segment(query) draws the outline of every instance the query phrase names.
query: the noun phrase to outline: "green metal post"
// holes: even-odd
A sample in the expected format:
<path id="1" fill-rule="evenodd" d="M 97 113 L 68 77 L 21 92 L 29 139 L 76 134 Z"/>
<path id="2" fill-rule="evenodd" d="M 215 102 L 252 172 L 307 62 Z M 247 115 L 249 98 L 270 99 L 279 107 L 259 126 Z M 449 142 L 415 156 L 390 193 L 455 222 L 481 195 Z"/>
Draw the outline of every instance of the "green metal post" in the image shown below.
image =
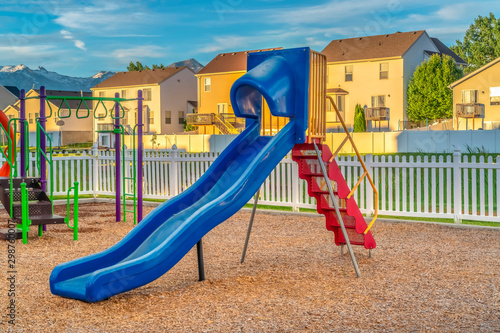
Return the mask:
<path id="1" fill-rule="evenodd" d="M 28 197 L 26 187 L 26 183 L 22 182 L 24 183 L 21 183 L 21 214 L 22 220 L 21 224 L 22 236 L 23 244 L 27 244 L 27 236 L 29 229 L 29 222 L 28 201 Z"/>
<path id="2" fill-rule="evenodd" d="M 75 191 L 74 198 L 74 217 L 73 230 L 74 240 L 77 241 L 78 239 L 78 204 L 79 186 L 79 182 L 75 181 L 74 184 L 74 193 Z"/>

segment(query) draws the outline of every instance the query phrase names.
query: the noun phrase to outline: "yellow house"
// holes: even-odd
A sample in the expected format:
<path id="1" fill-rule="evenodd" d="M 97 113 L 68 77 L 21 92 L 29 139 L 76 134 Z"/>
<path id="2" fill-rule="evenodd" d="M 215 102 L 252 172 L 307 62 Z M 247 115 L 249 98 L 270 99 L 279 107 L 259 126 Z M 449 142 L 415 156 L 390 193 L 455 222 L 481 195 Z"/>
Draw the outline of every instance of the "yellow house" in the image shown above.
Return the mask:
<path id="1" fill-rule="evenodd" d="M 336 102 L 337 106 L 349 128 L 353 127 L 355 106 L 359 103 L 365 110 L 365 118 L 367 122 L 367 131 L 391 131 L 403 129 L 403 124 L 406 119 L 406 95 L 408 84 L 417 66 L 434 53 L 451 55 L 457 65 L 467 65 L 464 61 L 437 39 L 429 37 L 425 31 L 414 31 L 410 32 L 334 40 L 328 44 L 322 52 L 327 56 L 328 69 L 327 78 L 327 94 L 332 96 Z M 339 130 L 340 125 L 332 108 L 327 108 L 327 131 L 334 132 Z"/>
<path id="2" fill-rule="evenodd" d="M 477 129 L 500 129 L 500 58 L 498 58 L 456 81 L 449 86 L 453 91 L 453 107 L 454 129 L 458 130 Z"/>
<path id="3" fill-rule="evenodd" d="M 196 106 L 196 79 L 192 70 L 187 67 L 168 67 L 168 68 L 149 70 L 125 72 L 120 72 L 98 84 L 91 89 L 94 97 L 115 97 L 116 92 L 120 98 L 136 99 L 138 90 L 143 90 L 143 112 L 144 134 L 180 134 L 184 132 L 184 125 L 187 114 L 192 113 Z M 100 130 L 112 128 L 114 121 L 109 113 L 107 117 L 104 107 L 95 102 L 95 111 L 97 118 L 94 122 L 94 140 L 99 140 L 99 144 L 105 146 L 112 144 L 112 136 L 108 133 L 102 133 L 98 136 Z M 125 113 L 124 119 L 119 120 L 129 134 L 137 122 L 137 100 L 122 103 Z M 105 103 L 107 109 L 113 108 L 113 102 Z"/>
<path id="4" fill-rule="evenodd" d="M 200 71 L 196 74 L 198 85 L 198 114 L 188 116 L 188 123 L 195 126 L 199 134 L 232 134 L 237 133 L 243 129 L 244 125 L 243 119 L 236 119 L 233 110 L 230 99 L 230 91 L 231 87 L 236 80 L 246 73 L 248 53 L 276 50 L 281 48 L 268 49 L 223 53 L 219 54 Z M 272 116 L 265 104 L 263 108 L 262 126 L 264 134 L 270 134 L 274 133 L 286 124 L 286 119 Z"/>
<path id="5" fill-rule="evenodd" d="M 78 119 L 76 115 L 76 111 L 79 101 L 68 101 L 69 108 L 71 109 L 71 113 L 64 102 L 58 114 L 58 110 L 61 105 L 61 100 L 50 100 L 46 105 L 46 116 L 51 116 L 47 119 L 46 126 L 46 131 L 48 135 L 52 140 L 52 146 L 66 145 L 74 143 L 83 143 L 92 141 L 92 117 Z M 36 120 L 40 115 L 40 99 L 29 99 L 25 101 L 26 113 L 30 133 L 30 145 L 33 146 L 36 141 L 35 132 L 36 134 Z M 90 97 L 91 93 L 87 92 L 75 91 L 46 90 L 46 96 L 74 96 L 72 97 L 85 96 Z M 20 101 L 18 100 L 15 104 L 8 106 L 4 111 L 8 118 L 20 118 Z M 37 89 L 32 89 L 26 93 L 26 97 L 35 97 L 40 96 L 40 91 Z M 79 116 L 86 114 L 86 110 L 81 109 Z M 92 109 L 92 104 L 90 100 L 87 105 Z M 52 115 L 50 115 L 52 108 Z"/>

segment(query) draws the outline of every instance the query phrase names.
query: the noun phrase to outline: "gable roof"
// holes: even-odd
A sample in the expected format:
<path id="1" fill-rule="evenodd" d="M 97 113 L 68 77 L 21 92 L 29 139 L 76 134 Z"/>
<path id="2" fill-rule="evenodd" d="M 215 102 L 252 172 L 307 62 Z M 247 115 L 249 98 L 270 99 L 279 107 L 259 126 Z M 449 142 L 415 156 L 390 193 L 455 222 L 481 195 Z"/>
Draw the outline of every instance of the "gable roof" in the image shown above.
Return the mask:
<path id="1" fill-rule="evenodd" d="M 95 89 L 117 87 L 143 85 L 158 84 L 166 80 L 177 73 L 185 69 L 191 70 L 187 67 L 183 66 L 181 67 L 167 67 L 160 69 L 137 71 L 118 72 L 114 75 L 91 88 L 91 90 Z"/>
<path id="2" fill-rule="evenodd" d="M 4 86 L 4 88 L 5 88 L 11 92 L 14 96 L 19 97 L 20 95 L 20 90 L 15 86 Z"/>
<path id="3" fill-rule="evenodd" d="M 458 80 L 450 84 L 448 87 L 452 89 L 456 86 L 465 81 L 493 66 L 499 63 L 500 63 L 500 57 L 496 59 L 481 67 L 465 76 Z"/>
<path id="4" fill-rule="evenodd" d="M 404 55 L 407 50 L 411 47 L 420 36 L 427 33 L 423 30 L 419 31 L 407 32 L 399 32 L 390 34 L 334 40 L 328 44 L 322 52 L 327 58 L 327 62 L 335 62 L 361 60 L 379 58 L 400 57 Z"/>
<path id="5" fill-rule="evenodd" d="M 437 38 L 432 38 L 431 36 L 431 39 L 434 44 L 441 54 L 444 54 L 450 56 L 455 62 L 457 64 L 466 66 L 467 64 L 462 58 L 455 53 Z M 430 51 L 425 51 L 428 52 Z"/>
<path id="6" fill-rule="evenodd" d="M 283 49 L 282 47 L 265 49 L 255 50 L 223 53 L 219 54 L 202 69 L 198 74 L 205 74 L 218 73 L 240 71 L 246 71 L 247 67 L 247 55 L 248 53 L 268 51 Z"/>

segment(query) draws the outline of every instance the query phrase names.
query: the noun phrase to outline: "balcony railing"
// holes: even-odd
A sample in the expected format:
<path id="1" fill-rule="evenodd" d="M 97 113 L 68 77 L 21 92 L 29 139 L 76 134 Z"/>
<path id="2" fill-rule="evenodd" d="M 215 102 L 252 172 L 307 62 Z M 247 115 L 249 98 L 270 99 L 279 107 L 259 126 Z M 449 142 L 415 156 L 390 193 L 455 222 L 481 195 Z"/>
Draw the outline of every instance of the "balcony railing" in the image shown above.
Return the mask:
<path id="1" fill-rule="evenodd" d="M 236 117 L 234 114 L 230 113 L 222 113 L 220 114 L 224 119 L 224 120 L 232 125 L 236 128 L 243 127 L 245 126 L 245 119 Z"/>
<path id="2" fill-rule="evenodd" d="M 470 103 L 466 104 L 456 104 L 456 113 L 457 117 L 471 118 L 474 117 L 480 117 L 485 114 L 484 113 L 484 104 L 474 103 Z"/>
<path id="3" fill-rule="evenodd" d="M 385 107 L 373 107 L 369 108 L 366 108 L 365 113 L 365 119 L 368 120 L 377 120 L 375 121 L 389 120 L 389 108 Z"/>
<path id="4" fill-rule="evenodd" d="M 97 132 L 113 132 L 115 127 L 116 126 L 112 123 L 98 123 L 97 126 Z"/>
<path id="5" fill-rule="evenodd" d="M 187 114 L 187 116 L 186 120 L 187 124 L 196 126 L 205 125 L 213 125 L 214 123 L 214 114 Z"/>

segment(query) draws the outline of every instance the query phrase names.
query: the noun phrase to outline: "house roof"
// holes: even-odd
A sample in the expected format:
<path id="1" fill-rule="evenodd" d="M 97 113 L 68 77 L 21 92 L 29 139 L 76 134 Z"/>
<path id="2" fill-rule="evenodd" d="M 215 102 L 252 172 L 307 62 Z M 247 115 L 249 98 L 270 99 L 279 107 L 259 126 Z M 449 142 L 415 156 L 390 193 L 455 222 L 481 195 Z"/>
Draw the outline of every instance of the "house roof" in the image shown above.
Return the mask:
<path id="1" fill-rule="evenodd" d="M 239 71 L 246 71 L 247 67 L 247 55 L 248 53 L 268 51 L 283 49 L 282 47 L 278 47 L 280 48 L 275 48 L 255 50 L 223 53 L 219 54 L 202 69 L 198 74 L 207 74 L 228 72 Z"/>
<path id="2" fill-rule="evenodd" d="M 4 86 L 4 88 L 5 88 L 11 92 L 14 96 L 19 97 L 20 95 L 20 90 L 15 86 Z"/>
<path id="3" fill-rule="evenodd" d="M 431 38 L 432 41 L 441 54 L 445 54 L 451 57 L 452 57 L 456 64 L 463 65 L 467 66 L 467 63 L 459 56 L 455 53 L 438 39 L 436 38 Z"/>
<path id="4" fill-rule="evenodd" d="M 419 37 L 426 33 L 423 29 L 422 31 L 404 32 L 399 32 L 390 34 L 334 40 L 328 44 L 322 52 L 327 58 L 327 62 L 353 61 L 358 60 L 379 58 L 400 57 L 404 55 L 406 51 L 410 48 Z"/>
<path id="5" fill-rule="evenodd" d="M 458 80 L 450 84 L 448 87 L 452 89 L 456 86 L 465 81 L 475 76 L 489 68 L 499 63 L 500 63 L 500 57 L 496 59 L 481 67 L 465 76 Z"/>
<path id="6" fill-rule="evenodd" d="M 116 87 L 131 86 L 141 85 L 158 84 L 166 80 L 177 73 L 185 69 L 190 69 L 187 67 L 181 66 L 183 67 L 167 67 L 160 69 L 136 71 L 119 72 L 109 78 L 105 80 L 90 89 L 95 89 Z"/>
<path id="7" fill-rule="evenodd" d="M 330 88 L 325 91 L 328 93 L 332 93 L 338 95 L 345 95 L 349 94 L 348 91 L 345 90 L 341 88 Z"/>
<path id="8" fill-rule="evenodd" d="M 46 96 L 62 96 L 79 97 L 83 96 L 84 97 L 92 97 L 92 92 L 72 91 L 50 90 L 46 90 Z M 81 101 L 75 100 L 67 100 L 68 104 L 71 109 L 76 109 Z M 58 106 L 61 104 L 61 100 L 52 100 L 53 104 Z M 86 101 L 88 107 L 90 108 L 94 107 L 92 101 Z M 39 89 L 33 89 L 37 94 L 41 94 Z M 63 102 L 62 109 L 67 108 L 66 103 Z M 81 107 L 84 107 L 83 102 Z"/>
<path id="9" fill-rule="evenodd" d="M 192 106 L 197 107 L 198 107 L 198 102 L 196 101 L 188 100 L 187 102 L 191 104 Z"/>

